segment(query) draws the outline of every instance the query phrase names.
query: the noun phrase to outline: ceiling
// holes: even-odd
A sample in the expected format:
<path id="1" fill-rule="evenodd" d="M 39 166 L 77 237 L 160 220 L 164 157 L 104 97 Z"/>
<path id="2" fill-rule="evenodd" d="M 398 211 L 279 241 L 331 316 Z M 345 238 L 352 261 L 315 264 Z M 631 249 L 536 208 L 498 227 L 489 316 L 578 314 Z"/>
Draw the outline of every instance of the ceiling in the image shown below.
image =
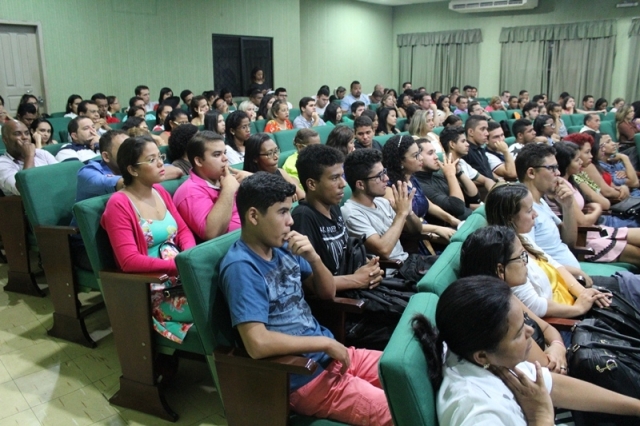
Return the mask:
<path id="1" fill-rule="evenodd" d="M 389 6 L 398 6 L 411 4 L 426 3 L 438 2 L 449 1 L 447 0 L 358 0 L 358 1 L 377 4 Z"/>

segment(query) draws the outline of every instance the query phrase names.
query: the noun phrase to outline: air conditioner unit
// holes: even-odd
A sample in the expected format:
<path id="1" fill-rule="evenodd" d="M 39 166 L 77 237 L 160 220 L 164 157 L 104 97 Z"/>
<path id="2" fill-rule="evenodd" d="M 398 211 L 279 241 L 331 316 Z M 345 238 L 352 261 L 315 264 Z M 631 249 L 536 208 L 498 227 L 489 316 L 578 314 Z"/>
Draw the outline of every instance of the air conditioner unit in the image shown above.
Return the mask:
<path id="1" fill-rule="evenodd" d="M 512 11 L 527 10 L 537 8 L 539 0 L 451 0 L 449 4 L 449 9 L 456 12 L 463 13 L 499 12 L 502 11 Z"/>

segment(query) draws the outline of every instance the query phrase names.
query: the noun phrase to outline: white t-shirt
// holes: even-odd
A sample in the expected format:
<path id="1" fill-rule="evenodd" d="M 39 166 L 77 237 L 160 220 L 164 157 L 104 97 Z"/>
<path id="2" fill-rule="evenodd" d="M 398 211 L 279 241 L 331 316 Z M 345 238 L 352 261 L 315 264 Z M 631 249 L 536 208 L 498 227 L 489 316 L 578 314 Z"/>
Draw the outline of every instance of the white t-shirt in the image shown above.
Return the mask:
<path id="1" fill-rule="evenodd" d="M 443 369 L 443 381 L 437 397 L 436 404 L 437 414 L 440 425 L 455 426 L 526 426 L 527 422 L 522 411 L 513 394 L 499 377 L 479 366 L 460 358 L 452 352 L 448 351 Z M 535 365 L 526 361 L 517 365 L 518 369 L 532 380 L 536 381 L 536 372 Z M 552 377 L 548 369 L 543 367 L 542 373 L 547 390 L 550 394 L 552 387 Z"/>
<path id="2" fill-rule="evenodd" d="M 226 146 L 226 156 L 228 160 L 229 165 L 233 165 L 237 164 L 245 162 L 244 161 L 244 152 L 239 152 L 235 150 L 230 146 Z"/>
<path id="3" fill-rule="evenodd" d="M 460 158 L 459 162 L 461 169 L 461 170 L 469 179 L 474 180 L 478 177 L 479 173 L 479 172 L 469 165 L 465 160 L 461 159 Z"/>
<path id="4" fill-rule="evenodd" d="M 486 158 L 487 157 L 491 170 L 494 171 L 500 166 L 505 163 L 498 157 L 498 156 L 491 152 L 487 150 L 485 153 Z"/>
<path id="5" fill-rule="evenodd" d="M 524 145 L 524 144 L 519 143 L 515 143 L 510 146 L 509 147 L 509 151 L 513 157 L 515 159 L 520 151 L 523 149 Z"/>

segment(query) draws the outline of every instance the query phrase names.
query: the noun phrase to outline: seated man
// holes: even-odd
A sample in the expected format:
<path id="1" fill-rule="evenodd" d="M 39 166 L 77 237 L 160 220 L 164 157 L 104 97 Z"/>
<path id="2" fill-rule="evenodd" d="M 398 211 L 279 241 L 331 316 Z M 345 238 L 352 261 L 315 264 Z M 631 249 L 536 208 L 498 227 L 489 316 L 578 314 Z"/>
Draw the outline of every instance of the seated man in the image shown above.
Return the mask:
<path id="1" fill-rule="evenodd" d="M 600 129 L 601 121 L 600 115 L 596 113 L 589 113 L 585 115 L 584 122 L 584 126 L 580 129 L 580 133 L 591 131 L 596 133 L 600 133 Z"/>
<path id="2" fill-rule="evenodd" d="M 513 135 L 515 136 L 516 140 L 509 148 L 509 151 L 515 160 L 522 149 L 527 145 L 535 142 L 536 134 L 532 124 L 528 119 L 518 119 L 513 123 L 512 128 Z"/>
<path id="3" fill-rule="evenodd" d="M 449 161 L 454 162 L 459 160 L 460 169 L 476 186 L 485 188 L 488 192 L 496 182 L 491 179 L 487 178 L 481 174 L 463 159 L 469 152 L 469 144 L 466 138 L 465 132 L 462 127 L 447 127 L 440 133 L 440 141 L 447 156 L 449 156 Z"/>
<path id="4" fill-rule="evenodd" d="M 480 203 L 477 187 L 466 174 L 462 172 L 460 164 L 461 159 L 450 161 L 450 155 L 444 155 L 443 162 L 439 161 L 433 144 L 427 139 L 418 139 L 417 142 L 420 146 L 423 160 L 423 170 L 414 174 L 419 183 L 422 190 L 429 200 L 460 220 L 464 220 L 474 211 L 468 206 L 477 207 Z"/>
<path id="5" fill-rule="evenodd" d="M 491 120 L 488 124 L 488 136 L 485 154 L 489 163 L 491 169 L 496 181 L 500 178 L 511 181 L 517 180 L 514 158 L 509 151 L 509 147 L 505 141 L 504 132 L 500 124 Z"/>
<path id="6" fill-rule="evenodd" d="M 62 146 L 55 158 L 60 162 L 71 160 L 78 160 L 84 162 L 93 159 L 98 155 L 95 151 L 99 143 L 99 137 L 95 129 L 93 121 L 89 117 L 83 116 L 78 116 L 69 122 L 68 127 L 68 132 L 72 142 Z"/>
<path id="7" fill-rule="evenodd" d="M 394 194 L 395 202 L 394 206 L 384 197 L 387 186 L 388 177 L 382 163 L 382 155 L 380 151 L 367 149 L 353 151 L 345 161 L 344 170 L 346 179 L 352 191 L 352 196 L 346 202 L 341 209 L 349 235 L 353 237 L 365 236 L 365 244 L 367 251 L 384 259 L 405 261 L 409 256 L 404 250 L 400 242 L 400 236 L 403 230 L 411 233 L 418 234 L 422 232 L 422 221 L 412 212 L 412 202 L 415 192 L 414 188 L 410 193 L 405 182 L 401 183 L 397 188 L 394 184 Z"/>
<path id="8" fill-rule="evenodd" d="M 19 105 L 16 113 L 16 119 L 20 121 L 24 124 L 29 128 L 34 120 L 38 117 L 38 110 L 35 104 L 29 103 L 24 103 Z"/>
<path id="9" fill-rule="evenodd" d="M 283 87 L 279 87 L 274 92 L 277 99 L 287 104 L 289 111 L 293 108 L 292 104 L 288 101 L 288 96 L 287 89 Z"/>
<path id="10" fill-rule="evenodd" d="M 352 81 L 350 88 L 350 94 L 345 96 L 342 98 L 340 106 L 344 113 L 350 110 L 353 103 L 358 101 L 363 103 L 363 106 L 366 107 L 370 104 L 370 100 L 367 95 L 362 94 L 362 90 L 361 85 L 359 81 Z"/>
<path id="11" fill-rule="evenodd" d="M 230 167 L 226 155 L 227 148 L 223 137 L 211 131 L 203 131 L 197 133 L 187 144 L 186 152 L 192 167 L 189 178 L 176 191 L 173 198 L 176 207 L 181 216 L 194 234 L 203 242 L 237 229 L 241 226 L 235 199 L 239 184 L 238 180 L 246 175 Z"/>
<path id="12" fill-rule="evenodd" d="M 469 145 L 469 152 L 464 156 L 464 160 L 487 179 L 493 180 L 494 178 L 492 171 L 485 153 L 484 146 L 486 145 L 488 137 L 488 121 L 483 115 L 470 115 L 465 124 L 465 128 L 466 138 Z"/>
<path id="13" fill-rule="evenodd" d="M 337 276 L 341 265 L 344 260 L 348 237 L 339 205 L 344 195 L 345 182 L 342 176 L 343 172 L 344 155 L 336 149 L 325 145 L 318 144 L 307 147 L 300 154 L 296 163 L 296 167 L 300 172 L 299 176 L 307 197 L 293 210 L 292 216 L 294 221 L 292 229 L 308 237 L 311 243 L 321 257 L 323 263 L 335 277 L 337 291 L 353 288 L 371 288 L 378 284 L 382 278 L 377 258 L 372 259 L 368 264 L 361 267 L 352 275 Z"/>
<path id="14" fill-rule="evenodd" d="M 16 186 L 16 180 L 15 176 L 20 170 L 43 166 L 57 163 L 56 159 L 46 150 L 38 149 L 32 141 L 30 131 L 23 122 L 15 120 L 10 120 L 2 124 L 2 139 L 6 147 L 6 153 L 0 156 L 0 189 L 7 196 L 20 194 Z"/>
<path id="15" fill-rule="evenodd" d="M 294 127 L 298 129 L 308 128 L 325 125 L 325 123 L 316 112 L 316 108 L 315 106 L 316 102 L 313 98 L 309 97 L 303 97 L 299 103 L 299 107 L 302 113 L 297 117 L 296 117 L 293 123 Z"/>
<path id="16" fill-rule="evenodd" d="M 78 106 L 77 110 L 78 112 L 78 116 L 87 117 L 91 119 L 99 137 L 111 129 L 108 125 L 106 119 L 101 117 L 97 103 L 91 100 L 87 100 L 81 102 Z"/>
<path id="17" fill-rule="evenodd" d="M 465 96 L 459 96 L 457 100 L 456 107 L 453 113 L 456 115 L 461 115 L 459 114 L 467 113 L 468 109 L 468 98 Z"/>
<path id="18" fill-rule="evenodd" d="M 356 150 L 359 149 L 372 148 L 382 153 L 382 147 L 379 142 L 373 139 L 374 133 L 373 122 L 369 117 L 361 116 L 354 121 L 354 131 L 356 140 L 354 145 Z"/>
<path id="19" fill-rule="evenodd" d="M 112 130 L 105 133 L 99 140 L 99 147 L 101 159 L 90 161 L 78 171 L 78 178 L 76 202 L 106 194 L 116 192 L 124 187 L 124 182 L 117 164 L 117 154 L 120 146 L 128 137 L 126 132 L 119 130 Z"/>
<path id="20" fill-rule="evenodd" d="M 355 101 L 357 102 L 352 103 L 350 107 L 351 114 L 350 117 L 354 120 L 361 116 L 362 116 L 362 114 L 366 109 L 366 107 L 364 103 L 360 101 Z"/>
<path id="21" fill-rule="evenodd" d="M 290 229 L 293 224 L 290 212 L 296 187 L 275 174 L 260 172 L 245 179 L 240 186 L 237 197 L 238 209 L 242 224 L 241 237 L 230 249 L 220 265 L 221 288 L 230 309 L 232 324 L 237 330 L 249 355 L 256 359 L 279 355 L 300 354 L 314 360 L 319 366 L 311 376 L 290 375 L 290 407 L 300 414 L 332 419 L 350 424 L 393 425 L 386 398 L 379 381 L 377 367 L 381 352 L 345 347 L 334 339 L 330 331 L 322 327 L 313 316 L 304 298 L 303 286 L 325 300 L 334 298 L 336 290 L 335 279 L 325 266 L 306 236 Z"/>
<path id="22" fill-rule="evenodd" d="M 533 102 L 527 102 L 522 109 L 523 114 L 523 118 L 528 120 L 532 122 L 538 117 L 539 113 L 539 107 L 537 103 Z"/>

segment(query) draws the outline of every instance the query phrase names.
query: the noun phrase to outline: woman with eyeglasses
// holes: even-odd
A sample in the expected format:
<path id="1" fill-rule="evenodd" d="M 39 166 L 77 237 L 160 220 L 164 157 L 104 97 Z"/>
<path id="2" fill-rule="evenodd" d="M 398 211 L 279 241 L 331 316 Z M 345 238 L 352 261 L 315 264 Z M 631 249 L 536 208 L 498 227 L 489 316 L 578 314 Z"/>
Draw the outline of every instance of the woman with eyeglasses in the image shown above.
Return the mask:
<path id="1" fill-rule="evenodd" d="M 383 156 L 382 163 L 385 168 L 388 178 L 387 187 L 384 197 L 394 206 L 394 200 L 392 186 L 399 181 L 406 182 L 410 190 L 415 188 L 416 192 L 412 202 L 412 210 L 415 215 L 423 220 L 423 232 L 432 232 L 447 241 L 454 235 L 456 227 L 460 224 L 460 220 L 451 215 L 435 204 L 429 202 L 422 190 L 418 181 L 412 174 L 422 170 L 423 162 L 420 147 L 411 136 L 401 136 L 397 135 L 389 139 L 383 148 Z M 450 224 L 453 228 L 429 224 L 425 221 L 428 215 L 444 223 Z"/>
<path id="2" fill-rule="evenodd" d="M 175 208 L 171 196 L 159 183 L 165 179 L 164 156 L 151 138 L 144 136 L 124 140 L 118 151 L 117 160 L 125 185 L 123 189 L 113 194 L 107 203 L 101 222 L 102 227 L 106 230 L 110 238 L 117 265 L 124 273 L 161 273 L 171 277 L 166 282 L 150 284 L 151 292 L 153 328 L 164 337 L 178 343 L 182 342 L 193 322 L 192 316 L 178 278 L 178 271 L 174 259 L 177 254 L 194 246 L 195 242 L 193 235 Z"/>
<path id="3" fill-rule="evenodd" d="M 552 145 L 555 143 L 560 141 L 560 137 L 555 133 L 555 128 L 556 124 L 554 118 L 548 115 L 539 115 L 533 122 L 533 127 L 536 134 L 535 141 L 539 143 L 547 143 L 548 145 Z"/>
<path id="4" fill-rule="evenodd" d="M 564 318 L 573 318 L 586 314 L 595 303 L 598 307 L 609 306 L 609 296 L 593 288 L 584 288 L 567 269 L 528 239 L 526 235 L 532 231 L 537 214 L 533 207 L 533 197 L 527 187 L 520 183 L 516 184 L 508 183 L 504 184 L 496 184 L 489 193 L 485 201 L 487 224 L 511 227 L 518 236 L 527 256 L 527 283 L 513 288 L 514 294 L 533 312 L 540 317 L 550 316 Z M 598 279 L 598 283 L 612 290 L 618 290 L 616 278 L 607 278 Z"/>
<path id="5" fill-rule="evenodd" d="M 250 136 L 245 145 L 246 147 L 243 170 L 253 173 L 260 171 L 276 174 L 282 177 L 288 182 L 296 186 L 296 197 L 294 201 L 300 200 L 305 198 L 305 193 L 301 186 L 297 178 L 291 176 L 284 170 L 278 167 L 278 163 L 280 151 L 275 142 L 265 133 L 259 133 Z"/>
<path id="6" fill-rule="evenodd" d="M 188 124 L 189 120 L 188 116 L 186 112 L 180 108 L 175 108 L 169 113 L 165 119 L 164 124 L 164 131 L 160 134 L 160 138 L 164 141 L 164 145 L 168 144 L 169 138 L 173 130 L 179 126 L 184 124 Z"/>
<path id="7" fill-rule="evenodd" d="M 535 346 L 532 337 L 534 331 L 525 320 L 525 312 L 511 293 L 509 286 L 503 281 L 491 276 L 474 276 L 460 279 L 451 284 L 441 295 L 437 304 L 435 316 L 436 327 L 425 316 L 417 315 L 412 322 L 412 328 L 423 350 L 433 391 L 436 395 L 436 410 L 439 424 L 449 426 L 482 425 L 501 426 L 505 425 L 514 426 L 554 425 L 555 416 L 554 407 L 583 411 L 640 417 L 640 401 L 571 377 L 553 372 L 537 363 L 531 363 L 531 356 Z"/>

